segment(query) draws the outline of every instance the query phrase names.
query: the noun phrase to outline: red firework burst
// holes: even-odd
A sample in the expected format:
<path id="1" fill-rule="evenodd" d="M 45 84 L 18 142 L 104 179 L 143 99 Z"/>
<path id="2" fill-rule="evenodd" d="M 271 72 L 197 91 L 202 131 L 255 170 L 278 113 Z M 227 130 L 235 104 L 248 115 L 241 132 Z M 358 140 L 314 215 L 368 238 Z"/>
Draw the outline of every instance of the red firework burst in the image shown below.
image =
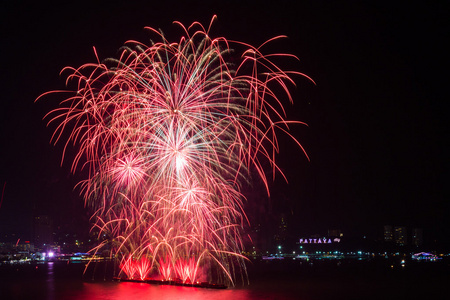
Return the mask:
<path id="1" fill-rule="evenodd" d="M 239 42 L 233 42 L 221 37 L 213 39 L 201 24 L 195 22 L 188 29 L 178 22 L 184 33 L 178 42 L 172 43 L 154 29 L 147 28 L 162 39 L 148 46 L 135 41 L 127 42 L 119 59 L 108 59 L 101 63 L 86 64 L 78 68 L 64 68 L 71 72 L 67 80 L 76 84 L 75 94 L 62 102 L 61 107 L 48 113 L 49 123 L 57 123 L 53 139 L 56 143 L 69 133 L 65 142 L 80 145 L 72 164 L 74 172 L 80 164 L 89 170 L 89 176 L 82 184 L 82 190 L 87 203 L 94 208 L 93 219 L 95 227 L 113 237 L 111 242 L 112 255 L 120 258 L 122 271 L 130 278 L 137 277 L 141 279 L 155 275 L 167 279 L 177 275 L 184 282 L 195 282 L 200 271 L 216 266 L 233 283 L 232 261 L 238 261 L 244 269 L 240 233 L 245 215 L 242 209 L 243 197 L 240 190 L 242 181 L 247 180 L 250 168 L 255 169 L 267 188 L 267 179 L 261 161 L 268 161 L 276 172 L 275 154 L 278 150 L 276 131 L 287 132 L 289 123 L 302 123 L 285 120 L 284 107 L 273 87 L 278 86 L 292 102 L 287 85 L 292 82 L 291 75 L 301 73 L 283 71 L 273 63 L 272 57 L 292 55 L 279 54 L 263 55 L 261 49 Z M 234 44 L 238 49 L 245 48 L 241 56 L 232 56 L 231 48 Z M 240 60 L 238 64 L 229 63 L 230 56 Z"/>

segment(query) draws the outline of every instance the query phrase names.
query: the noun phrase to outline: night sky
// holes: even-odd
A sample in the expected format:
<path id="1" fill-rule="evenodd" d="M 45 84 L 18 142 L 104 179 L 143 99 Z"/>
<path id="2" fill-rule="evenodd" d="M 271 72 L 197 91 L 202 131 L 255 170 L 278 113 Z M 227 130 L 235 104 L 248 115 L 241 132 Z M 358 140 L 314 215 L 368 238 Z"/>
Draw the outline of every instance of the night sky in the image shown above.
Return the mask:
<path id="1" fill-rule="evenodd" d="M 276 35 L 288 35 L 287 39 L 274 42 L 267 50 L 294 54 L 301 60 L 286 67 L 308 74 L 315 80 L 316 85 L 301 77 L 294 77 L 298 87 L 293 87 L 294 105 L 286 104 L 289 118 L 306 122 L 308 126 L 296 126 L 291 131 L 305 148 L 310 158 L 309 162 L 292 141 L 282 138 L 278 163 L 287 176 L 289 185 L 279 175 L 272 185 L 271 199 L 266 199 L 258 182 L 246 191 L 249 200 L 247 212 L 252 219 L 261 219 L 260 213 L 275 220 L 281 215 L 288 219 L 290 232 L 302 237 L 335 228 L 351 235 L 382 236 L 382 225 L 389 224 L 424 228 L 424 239 L 448 240 L 450 236 L 448 178 L 449 159 L 447 108 L 448 94 L 448 49 L 444 46 L 449 35 L 448 12 L 444 1 L 431 4 L 413 1 L 396 4 L 391 1 L 373 1 L 372 5 L 359 1 L 300 1 L 295 5 L 282 1 L 246 1 L 187 4 L 182 1 L 150 1 L 117 3 L 113 1 L 58 3 L 11 1 L 1 7 L 1 37 L 0 184 L 5 190 L 0 209 L 0 236 L 13 233 L 24 239 L 30 239 L 33 214 L 49 214 L 58 225 L 86 223 L 88 214 L 83 208 L 83 201 L 73 189 L 81 175 L 71 175 L 68 160 L 60 167 L 62 147 L 49 145 L 52 131 L 41 118 L 63 98 L 48 98 L 34 104 L 35 98 L 47 91 L 65 88 L 65 77 L 58 75 L 62 68 L 96 61 L 91 47 L 96 46 L 100 58 L 117 57 L 118 50 L 129 38 L 145 42 L 155 37 L 143 30 L 144 26 L 162 29 L 172 41 L 177 41 L 182 31 L 171 22 L 177 20 L 187 25 L 196 20 L 207 26 L 213 14 L 219 15 L 211 34 L 258 45 Z"/>

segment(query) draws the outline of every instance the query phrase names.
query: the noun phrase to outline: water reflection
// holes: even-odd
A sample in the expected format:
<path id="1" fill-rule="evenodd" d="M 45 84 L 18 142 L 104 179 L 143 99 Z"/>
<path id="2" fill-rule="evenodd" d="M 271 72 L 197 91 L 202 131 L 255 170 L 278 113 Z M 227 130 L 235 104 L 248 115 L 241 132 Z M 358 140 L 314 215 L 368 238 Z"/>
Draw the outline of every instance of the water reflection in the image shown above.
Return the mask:
<path id="1" fill-rule="evenodd" d="M 195 288 L 175 286 L 154 285 L 141 283 L 130 283 L 126 282 L 118 283 L 107 282 L 103 283 L 83 283 L 83 289 L 72 295 L 69 299 L 84 299 L 88 300 L 101 299 L 115 300 L 138 299 L 154 299 L 177 300 L 187 299 L 200 300 L 206 299 L 223 300 L 233 299 L 234 300 L 244 300 L 255 299 L 249 295 L 248 291 L 243 289 L 232 289 L 222 290 Z"/>
<path id="2" fill-rule="evenodd" d="M 83 281 L 93 279 L 93 274 L 83 275 L 85 264 L 69 264 L 58 262 L 52 262 L 44 264 L 14 265 L 0 265 L 0 299 L 65 300 L 97 300 L 184 299 L 202 300 L 207 299 L 220 300 L 229 299 L 234 300 L 313 299 L 317 300 L 360 299 L 442 299 L 442 295 L 450 295 L 450 288 L 448 284 L 449 264 L 425 263 L 416 263 L 410 262 L 403 267 L 390 268 L 391 262 L 362 262 L 356 261 L 344 262 L 338 267 L 335 262 L 325 263 L 318 262 L 311 266 L 305 264 L 301 265 L 269 263 L 254 264 L 250 277 L 250 285 L 240 286 L 223 290 L 156 285 L 128 282 L 117 283 L 106 279 L 104 275 L 96 277 L 97 282 Z"/>
<path id="3" fill-rule="evenodd" d="M 48 294 L 47 298 L 48 300 L 52 300 L 56 298 L 54 298 L 55 292 L 55 280 L 54 267 L 54 263 L 52 262 L 48 262 L 47 265 L 47 276 L 46 283 L 47 289 L 46 289 Z"/>

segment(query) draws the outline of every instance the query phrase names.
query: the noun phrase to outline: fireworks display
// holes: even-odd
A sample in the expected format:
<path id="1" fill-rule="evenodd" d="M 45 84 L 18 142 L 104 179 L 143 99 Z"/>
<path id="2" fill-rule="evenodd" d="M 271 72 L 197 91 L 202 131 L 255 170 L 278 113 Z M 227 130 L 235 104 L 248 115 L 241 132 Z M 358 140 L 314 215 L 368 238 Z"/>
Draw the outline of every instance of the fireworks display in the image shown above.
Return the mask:
<path id="1" fill-rule="evenodd" d="M 268 181 L 263 165 L 270 165 L 273 173 L 279 171 L 274 157 L 278 150 L 277 132 L 288 132 L 288 124 L 301 122 L 287 121 L 280 97 L 292 101 L 288 88 L 293 82 L 290 76 L 302 73 L 282 71 L 274 62 L 281 56 L 296 58 L 285 54 L 262 55 L 262 49 L 247 44 L 209 36 L 210 29 L 196 22 L 188 28 L 177 22 L 184 33 L 177 43 L 168 42 L 163 34 L 151 28 L 146 28 L 160 40 L 147 45 L 134 41 L 128 41 L 121 51 L 120 58 L 100 61 L 75 68 L 68 67 L 62 70 L 70 72 L 66 84 L 76 86 L 70 96 L 46 116 L 50 123 L 57 125 L 52 141 L 65 143 L 65 149 L 72 144 L 77 146 L 71 170 L 88 170 L 88 178 L 79 184 L 87 206 L 92 209 L 93 228 L 101 234 L 110 237 L 93 250 L 101 250 L 107 243 L 112 256 L 119 260 L 121 272 L 129 278 L 159 278 L 167 281 L 177 278 L 186 283 L 212 279 L 234 283 L 236 270 L 245 270 L 241 235 L 246 219 L 243 209 L 244 196 L 241 191 L 252 173 L 264 183 L 269 192 Z"/>

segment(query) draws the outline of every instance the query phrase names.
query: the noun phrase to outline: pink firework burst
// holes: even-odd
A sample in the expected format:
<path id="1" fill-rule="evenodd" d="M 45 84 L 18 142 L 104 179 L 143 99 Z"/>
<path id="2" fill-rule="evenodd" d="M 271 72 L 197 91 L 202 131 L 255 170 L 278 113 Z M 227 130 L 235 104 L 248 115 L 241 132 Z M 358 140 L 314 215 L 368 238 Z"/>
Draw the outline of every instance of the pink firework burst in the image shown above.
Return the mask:
<path id="1" fill-rule="evenodd" d="M 118 157 L 112 167 L 110 172 L 116 182 L 121 185 L 133 188 L 133 186 L 137 184 L 143 180 L 146 177 L 145 168 L 141 166 L 144 164 L 144 159 L 142 158 L 135 157 L 132 155 L 122 157 Z"/>

